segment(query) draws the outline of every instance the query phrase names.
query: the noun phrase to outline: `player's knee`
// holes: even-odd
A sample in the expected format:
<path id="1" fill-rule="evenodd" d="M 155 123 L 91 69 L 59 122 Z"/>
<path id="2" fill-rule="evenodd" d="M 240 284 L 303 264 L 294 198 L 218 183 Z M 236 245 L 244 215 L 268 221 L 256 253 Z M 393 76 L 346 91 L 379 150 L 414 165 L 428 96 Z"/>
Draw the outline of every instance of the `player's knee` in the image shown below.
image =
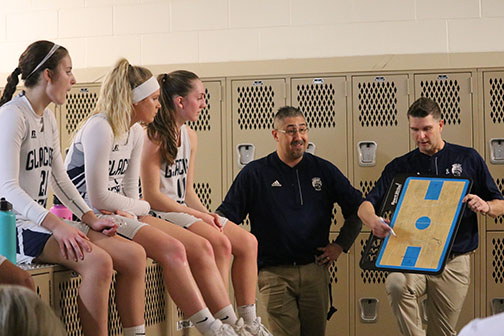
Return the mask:
<path id="1" fill-rule="evenodd" d="M 230 258 L 231 256 L 232 248 L 231 243 L 228 238 L 224 235 L 220 234 L 222 235 L 218 235 L 217 239 L 214 240 L 209 248 L 213 248 L 213 254 L 214 252 L 216 258 Z"/>
<path id="2" fill-rule="evenodd" d="M 184 246 L 181 242 L 177 240 L 171 241 L 169 246 L 166 246 L 165 250 L 162 254 L 162 258 L 156 261 L 160 262 L 163 267 L 174 268 L 180 267 L 187 264 L 187 259 L 186 250 Z"/>
<path id="3" fill-rule="evenodd" d="M 146 268 L 146 257 L 147 259 L 146 253 L 144 249 L 141 245 L 131 242 L 128 247 L 125 251 L 124 255 L 122 256 L 123 260 L 127 260 L 126 264 L 128 269 L 124 271 L 130 273 L 134 272 L 135 273 Z"/>
<path id="4" fill-rule="evenodd" d="M 96 279 L 100 279 L 102 281 L 111 281 L 113 272 L 113 264 L 112 257 L 108 253 L 96 246 L 93 246 L 93 251 L 85 256 L 85 265 L 81 275 L 84 277 L 92 277 Z"/>

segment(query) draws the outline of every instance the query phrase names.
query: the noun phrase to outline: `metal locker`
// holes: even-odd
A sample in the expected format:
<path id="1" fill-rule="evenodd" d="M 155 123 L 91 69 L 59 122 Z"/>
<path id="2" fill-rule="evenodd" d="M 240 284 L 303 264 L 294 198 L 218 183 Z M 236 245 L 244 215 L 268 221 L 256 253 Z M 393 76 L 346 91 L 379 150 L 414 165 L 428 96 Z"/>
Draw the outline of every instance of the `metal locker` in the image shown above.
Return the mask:
<path id="1" fill-rule="evenodd" d="M 190 321 L 185 319 L 182 312 L 169 296 L 167 296 L 167 302 L 166 300 L 167 308 L 167 319 L 168 329 L 167 336 L 179 336 L 193 334 L 191 330 L 195 329 Z"/>
<path id="2" fill-rule="evenodd" d="M 409 151 L 409 132 L 407 116 L 408 102 L 408 75 L 386 75 L 384 76 L 352 76 L 352 89 L 353 139 L 352 148 L 355 157 L 352 168 L 354 173 L 354 186 L 363 192 L 364 198 L 374 186 L 386 164 L 396 157 L 405 154 Z M 359 149 L 362 145 L 377 152 L 371 153 L 367 157 L 374 157 L 375 165 L 370 165 L 365 162 L 359 162 Z M 369 231 L 368 227 L 364 226 L 362 231 Z"/>
<path id="3" fill-rule="evenodd" d="M 145 301 L 145 311 L 144 316 L 147 335 L 160 336 L 164 336 L 168 335 L 170 327 L 168 319 L 168 306 L 169 296 L 165 288 L 162 268 L 158 263 L 149 258 L 148 257 L 146 267 L 146 278 Z"/>
<path id="4" fill-rule="evenodd" d="M 466 73 L 448 73 L 426 74 L 417 74 L 414 76 L 415 98 L 426 97 L 431 98 L 439 104 L 444 124 L 442 135 L 443 139 L 451 143 L 471 147 L 473 146 L 473 135 L 472 96 L 472 74 L 468 72 Z M 412 149 L 417 146 L 412 140 Z"/>
<path id="5" fill-rule="evenodd" d="M 354 312 L 355 334 L 357 336 L 364 336 L 377 334 L 390 335 L 400 335 L 399 327 L 389 303 L 385 289 L 385 282 L 388 272 L 373 270 L 364 270 L 359 267 L 360 259 L 370 233 L 361 233 L 356 240 L 353 249 L 355 257 L 354 274 L 355 288 L 354 307 Z"/>
<path id="6" fill-rule="evenodd" d="M 239 144 L 254 144 L 255 148 L 255 159 L 263 157 L 276 150 L 275 142 L 272 136 L 271 132 L 274 127 L 273 118 L 278 109 L 286 104 L 286 81 L 283 79 L 261 79 L 235 80 L 231 81 L 232 93 L 231 92 L 232 124 L 233 168 L 233 177 L 239 172 L 237 153 L 235 149 Z"/>
<path id="7" fill-rule="evenodd" d="M 194 189 L 204 205 L 212 212 L 219 206 L 222 199 L 222 159 L 221 121 L 222 112 L 221 81 L 204 81 L 205 91 L 205 100 L 207 107 L 202 110 L 196 122 L 187 122 L 187 125 L 197 133 L 198 137 L 198 149 L 196 157 L 194 176 Z"/>
<path id="8" fill-rule="evenodd" d="M 349 335 L 350 329 L 350 265 L 351 251 L 348 253 L 342 253 L 338 259 L 337 262 L 330 266 L 329 268 L 333 305 L 336 311 L 327 323 L 326 330 L 326 336 Z M 339 232 L 330 234 L 330 242 L 334 242 L 336 239 Z"/>
<path id="9" fill-rule="evenodd" d="M 81 280 L 80 276 L 76 272 L 68 270 L 54 271 L 53 287 L 54 285 L 54 297 L 53 308 L 65 327 L 66 331 L 69 336 L 78 336 L 83 335 L 78 310 L 77 300 L 78 296 L 78 290 Z"/>
<path id="10" fill-rule="evenodd" d="M 316 155 L 330 161 L 338 167 L 345 176 L 348 176 L 348 157 L 347 153 L 348 143 L 347 119 L 346 106 L 346 77 L 319 77 L 317 78 L 295 78 L 291 79 L 291 89 L 292 105 L 300 108 L 304 114 L 310 130 L 308 136 L 309 142 L 313 144 L 313 148 Z M 332 212 L 334 220 L 330 231 L 335 231 L 340 229 L 343 222 L 343 218 L 341 210 L 336 204 Z"/>
<path id="11" fill-rule="evenodd" d="M 485 307 L 482 311 L 482 314 L 489 316 L 504 311 L 504 231 L 498 231 L 494 232 L 486 232 L 486 263 L 485 268 L 486 272 L 486 288 Z"/>
<path id="12" fill-rule="evenodd" d="M 59 119 L 60 131 L 60 144 L 63 157 L 65 159 L 66 151 L 71 144 L 74 135 L 77 131 L 82 121 L 94 110 L 99 94 L 101 83 L 91 83 L 89 84 L 82 84 L 74 85 L 71 90 L 67 94 L 67 98 L 65 104 L 61 106 Z"/>
<path id="13" fill-rule="evenodd" d="M 502 139 L 501 145 L 504 141 L 504 70 L 497 72 L 484 72 L 483 77 L 484 121 L 485 147 L 485 160 L 488 166 L 490 172 L 501 192 L 504 193 L 504 164 L 491 158 L 497 156 L 495 152 L 496 148 L 492 144 L 496 145 L 497 139 Z M 486 218 L 486 226 L 487 230 L 504 230 L 504 216 L 500 216 L 494 219 L 490 217 Z"/>
<path id="14" fill-rule="evenodd" d="M 78 336 L 82 335 L 82 329 L 80 319 L 78 313 L 78 290 L 81 282 L 81 278 L 79 274 L 73 271 L 62 269 L 54 272 L 54 303 L 53 308 L 58 316 L 62 321 L 69 336 Z M 145 312 L 144 316 L 145 320 L 146 331 L 151 335 L 167 335 L 168 331 L 167 310 L 167 295 L 164 288 L 164 283 L 162 275 L 161 267 L 150 259 L 147 259 L 146 275 Z M 109 294 L 109 308 L 108 323 L 109 335 L 122 335 L 122 326 L 115 302 L 115 280 L 116 276 L 114 272 L 112 284 Z"/>
<path id="15" fill-rule="evenodd" d="M 232 153 L 232 175 L 236 176 L 241 168 L 239 162 L 238 152 L 236 149 L 240 146 L 245 144 L 254 146 L 254 160 L 265 156 L 276 150 L 276 144 L 271 133 L 274 127 L 273 118 L 279 108 L 286 105 L 287 101 L 286 96 L 286 81 L 283 79 L 267 79 L 261 80 L 257 79 L 237 80 L 231 80 L 231 109 L 232 139 L 231 144 L 233 148 Z M 245 229 L 250 231 L 250 223 L 248 215 L 241 225 Z"/>
<path id="16" fill-rule="evenodd" d="M 23 269 L 29 273 L 32 277 L 35 285 L 35 289 L 38 296 L 46 303 L 50 306 L 52 306 L 53 299 L 52 294 L 52 286 L 53 270 L 54 266 L 46 264 L 30 264 L 28 265 L 18 265 Z"/>

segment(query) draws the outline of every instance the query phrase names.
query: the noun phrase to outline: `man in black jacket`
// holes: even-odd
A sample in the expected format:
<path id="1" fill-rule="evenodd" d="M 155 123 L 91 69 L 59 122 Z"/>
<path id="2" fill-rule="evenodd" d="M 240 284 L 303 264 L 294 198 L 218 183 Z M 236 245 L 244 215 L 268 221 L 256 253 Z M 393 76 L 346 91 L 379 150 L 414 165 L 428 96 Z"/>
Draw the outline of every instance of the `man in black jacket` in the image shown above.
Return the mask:
<path id="1" fill-rule="evenodd" d="M 335 262 L 341 253 L 349 250 L 361 229 L 361 223 L 357 216 L 357 210 L 362 201 L 362 195 L 332 163 L 305 152 L 308 144 L 308 129 L 305 118 L 299 109 L 287 106 L 279 109 L 274 119 L 275 127 L 272 134 L 277 144 L 277 150 L 265 157 L 247 164 L 236 178 L 225 199 L 217 211 L 236 223 L 241 223 L 248 214 L 251 222 L 251 231 L 258 239 L 259 287 L 261 298 L 266 304 L 272 333 L 276 336 L 287 335 L 324 336 L 328 304 L 328 266 Z M 345 218 L 345 222 L 335 242 L 329 244 L 329 232 L 334 202 L 339 204 Z"/>
<path id="2" fill-rule="evenodd" d="M 402 173 L 466 177 L 473 180 L 472 192 L 462 200 L 467 203 L 468 208 L 464 213 L 457 232 L 450 255 L 443 272 L 439 275 L 433 275 L 390 273 L 385 284 L 390 303 L 403 335 L 424 336 L 417 299 L 424 294 L 428 294 L 427 305 L 428 328 L 427 335 L 456 335 L 455 327 L 470 283 L 470 253 L 478 247 L 478 229 L 476 212 L 494 217 L 504 214 L 504 204 L 503 197 L 491 176 L 483 159 L 474 149 L 448 143 L 443 140 L 441 135 L 444 124 L 438 104 L 429 98 L 420 98 L 412 104 L 407 113 L 411 135 L 416 142 L 418 148 L 390 162 L 385 168 L 380 178 L 359 209 L 359 218 L 372 229 L 374 236 L 383 237 L 389 234 L 390 228 L 375 213 L 375 209 L 379 207 L 394 176 Z"/>

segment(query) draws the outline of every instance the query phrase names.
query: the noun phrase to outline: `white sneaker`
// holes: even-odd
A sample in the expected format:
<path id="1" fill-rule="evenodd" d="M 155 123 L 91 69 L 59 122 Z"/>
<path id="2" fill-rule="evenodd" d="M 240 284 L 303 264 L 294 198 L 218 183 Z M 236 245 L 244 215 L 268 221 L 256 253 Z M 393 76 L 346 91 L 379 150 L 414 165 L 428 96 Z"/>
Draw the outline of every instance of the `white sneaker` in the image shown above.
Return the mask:
<path id="1" fill-rule="evenodd" d="M 273 336 L 271 332 L 263 325 L 261 321 L 261 317 L 255 317 L 257 318 L 251 322 L 253 323 L 245 325 L 246 330 L 253 336 Z"/>
<path id="2" fill-rule="evenodd" d="M 239 318 L 236 323 L 232 326 L 237 335 L 242 336 L 252 336 L 247 330 L 243 318 Z"/>
<path id="3" fill-rule="evenodd" d="M 212 323 L 211 328 L 208 332 L 205 333 L 205 336 L 237 336 L 239 335 L 235 332 L 233 327 L 227 324 L 223 324 L 219 319 L 217 319 Z"/>

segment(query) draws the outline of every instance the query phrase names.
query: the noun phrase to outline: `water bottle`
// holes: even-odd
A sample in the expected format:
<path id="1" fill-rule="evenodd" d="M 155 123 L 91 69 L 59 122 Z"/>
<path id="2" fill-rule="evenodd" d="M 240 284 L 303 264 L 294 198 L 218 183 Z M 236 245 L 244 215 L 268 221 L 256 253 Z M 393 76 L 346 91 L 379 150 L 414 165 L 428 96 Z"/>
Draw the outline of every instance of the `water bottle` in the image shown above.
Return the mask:
<path id="1" fill-rule="evenodd" d="M 12 210 L 12 204 L 2 197 L 0 200 L 0 254 L 4 256 L 11 262 L 16 265 L 16 216 Z"/>
<path id="2" fill-rule="evenodd" d="M 72 221 L 72 212 L 62 204 L 60 200 L 54 195 L 53 198 L 53 205 L 49 211 L 60 218 Z"/>

